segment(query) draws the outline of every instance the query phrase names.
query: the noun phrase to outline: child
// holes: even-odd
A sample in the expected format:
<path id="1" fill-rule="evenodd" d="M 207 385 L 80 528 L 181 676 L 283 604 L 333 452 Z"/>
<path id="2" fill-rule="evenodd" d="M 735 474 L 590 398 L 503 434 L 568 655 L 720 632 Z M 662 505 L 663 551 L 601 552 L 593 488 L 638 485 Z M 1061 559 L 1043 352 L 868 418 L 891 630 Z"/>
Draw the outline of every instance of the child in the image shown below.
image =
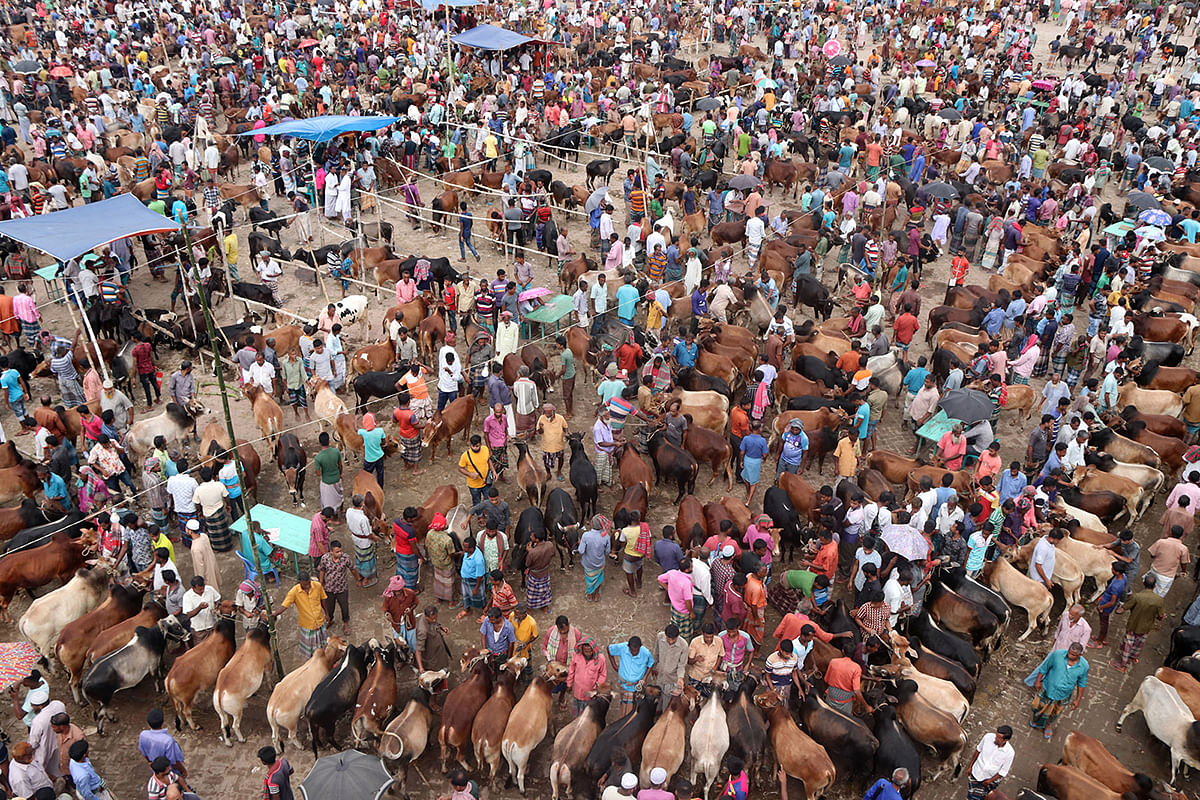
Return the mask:
<path id="1" fill-rule="evenodd" d="M 518 602 L 515 592 L 505 579 L 504 574 L 501 570 L 497 569 L 489 573 L 492 591 L 488 604 L 484 609 L 484 619 L 488 608 L 493 607 L 498 609 L 507 618 L 515 608 Z M 484 621 L 481 617 L 480 624 Z"/>

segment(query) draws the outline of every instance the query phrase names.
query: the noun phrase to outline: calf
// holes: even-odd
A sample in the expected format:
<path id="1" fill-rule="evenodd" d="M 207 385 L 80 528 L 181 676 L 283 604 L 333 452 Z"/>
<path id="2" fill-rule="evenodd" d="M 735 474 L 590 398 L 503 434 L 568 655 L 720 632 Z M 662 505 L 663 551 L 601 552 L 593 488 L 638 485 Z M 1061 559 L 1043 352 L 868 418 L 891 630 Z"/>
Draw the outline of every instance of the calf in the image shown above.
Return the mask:
<path id="1" fill-rule="evenodd" d="M 220 739 L 227 746 L 232 746 L 231 731 L 240 743 L 246 742 L 239 727 L 248 699 L 258 691 L 272 667 L 272 656 L 269 634 L 264 626 L 260 625 L 248 631 L 246 637 L 231 659 L 221 669 L 217 676 L 212 697 L 213 706 L 220 720 Z"/>
<path id="2" fill-rule="evenodd" d="M 319 757 L 318 749 L 320 745 L 322 731 L 326 734 L 330 745 L 336 747 L 335 729 L 337 721 L 348 711 L 354 709 L 359 692 L 367 673 L 365 648 L 349 644 L 346 648 L 339 666 L 329 673 L 317 684 L 304 708 L 303 715 L 308 722 L 314 758 Z"/>
<path id="3" fill-rule="evenodd" d="M 303 492 L 307 461 L 307 455 L 297 436 L 289 431 L 279 435 L 274 447 L 276 463 L 285 480 L 293 505 L 297 505 L 303 498 Z"/>
<path id="4" fill-rule="evenodd" d="M 396 392 L 396 383 L 405 375 L 407 371 L 370 371 L 359 375 L 353 380 L 353 388 L 357 398 L 356 412 L 360 411 L 372 398 L 391 398 Z"/>
<path id="5" fill-rule="evenodd" d="M 685 495 L 694 493 L 696 480 L 699 469 L 697 461 L 692 454 L 668 441 L 663 430 L 658 430 L 651 437 L 648 444 L 655 470 L 656 484 L 664 478 L 676 481 L 678 488 L 678 493 L 674 503 L 678 505 Z"/>
<path id="6" fill-rule="evenodd" d="M 54 651 L 56 657 L 68 673 L 71 690 L 76 702 L 80 702 L 79 689 L 86 663 L 86 657 L 89 649 L 96 638 L 102 631 L 136 615 L 141 609 L 143 592 L 135 588 L 114 584 L 110 587 L 108 598 L 96 608 L 65 626 L 57 639 Z"/>
<path id="7" fill-rule="evenodd" d="M 162 657 L 167 645 L 168 636 L 173 639 L 181 640 L 187 636 L 187 630 L 174 616 L 165 618 L 153 627 L 138 627 L 128 643 L 95 662 L 84 677 L 82 683 L 82 694 L 85 700 L 98 704 L 94 714 L 97 724 L 97 732 L 102 735 L 105 720 L 108 716 L 107 707 L 116 692 L 136 686 L 148 675 L 152 675 L 157 688 L 161 691 Z"/>
<path id="8" fill-rule="evenodd" d="M 1174 688 L 1153 676 L 1148 676 L 1141 683 L 1134 697 L 1122 712 L 1116 723 L 1116 730 L 1120 732 L 1124 721 L 1130 714 L 1140 710 L 1143 714 L 1146 724 L 1152 735 L 1170 748 L 1171 775 L 1170 783 L 1174 784 L 1177 769 L 1181 763 L 1193 768 L 1200 768 L 1200 725 Z"/>
<path id="9" fill-rule="evenodd" d="M 616 460 L 619 481 L 623 489 L 627 490 L 635 484 L 641 484 L 647 496 L 652 488 L 652 473 L 650 468 L 643 457 L 630 442 L 626 442 L 615 449 L 612 457 Z"/>
<path id="10" fill-rule="evenodd" d="M 825 749 L 801 730 L 775 692 L 767 692 L 755 698 L 755 703 L 767 713 L 770 739 L 779 768 L 782 794 L 787 788 L 782 785 L 789 777 L 802 781 L 805 797 L 821 797 L 833 784 L 836 777 L 836 770 Z"/>
<path id="11" fill-rule="evenodd" d="M 262 436 L 273 446 L 283 429 L 283 416 L 281 408 L 271 395 L 257 384 L 246 384 L 243 388 L 243 393 L 250 400 L 254 417 Z"/>
<path id="12" fill-rule="evenodd" d="M 1043 764 L 1039 772 L 1037 783 L 1037 791 L 1049 794 L 1057 800 L 1120 800 L 1121 796 L 1111 790 L 1100 781 L 1074 767 L 1055 764 Z"/>
<path id="13" fill-rule="evenodd" d="M 473 396 L 468 395 L 457 399 L 447 405 L 440 411 L 435 412 L 432 418 L 425 424 L 422 440 L 422 446 L 429 450 L 431 464 L 435 463 L 437 447 L 444 441 L 446 445 L 446 455 L 450 457 L 453 437 L 462 431 L 465 440 L 469 435 L 475 411 L 476 402 Z"/>
<path id="14" fill-rule="evenodd" d="M 611 701 L 611 694 L 604 692 L 595 694 L 589 699 L 583 713 L 578 715 L 558 732 L 553 743 L 550 770 L 551 800 L 558 800 L 561 791 L 569 798 L 574 797 L 573 786 L 574 774 L 581 769 L 592 747 L 602 731 Z M 692 753 L 695 761 L 697 749 L 693 738 Z M 724 727 L 724 712 L 721 708 L 721 726 Z"/>
<path id="15" fill-rule="evenodd" d="M 1026 609 L 1028 624 L 1026 631 L 1018 637 L 1018 641 L 1023 641 L 1034 629 L 1048 624 L 1053 603 L 1053 597 L 1044 585 L 1027 577 L 1019 572 L 1004 558 L 998 558 L 985 564 L 982 574 L 985 580 L 1011 604 Z"/>
<path id="16" fill-rule="evenodd" d="M 530 503 L 539 507 L 543 505 L 546 494 L 546 486 L 549 475 L 541 461 L 532 457 L 525 441 L 517 440 L 515 444 L 518 452 L 516 471 L 518 485 L 527 495 Z M 471 400 L 473 406 L 474 399 L 466 398 Z"/>
<path id="17" fill-rule="evenodd" d="M 196 695 L 215 683 L 220 673 L 233 657 L 237 648 L 235 622 L 230 618 L 221 617 L 217 622 L 211 634 L 200 643 L 176 659 L 166 677 L 165 687 L 175 709 L 175 726 L 177 731 L 182 729 L 181 718 L 185 719 L 192 730 L 199 729 L 193 720 L 192 709 Z"/>
<path id="18" fill-rule="evenodd" d="M 351 358 L 347 369 L 348 377 L 352 379 L 361 374 L 384 371 L 391 367 L 395 359 L 395 350 L 391 340 L 385 340 L 380 342 L 368 345 L 356 350 Z"/>
<path id="19" fill-rule="evenodd" d="M 33 644 L 46 662 L 52 665 L 50 660 L 60 633 L 68 624 L 92 611 L 104 600 L 109 580 L 109 571 L 99 565 L 97 567 L 78 570 L 72 578 L 62 586 L 33 601 L 18 623 L 19 632 Z"/>
<path id="20" fill-rule="evenodd" d="M 351 729 L 356 747 L 366 743 L 369 737 L 378 738 L 382 736 L 385 722 L 390 718 L 396 702 L 396 661 L 399 653 L 393 643 L 384 648 L 377 640 L 371 639 L 368 646 L 374 657 L 374 662 L 359 691 L 351 724 Z"/>
<path id="21" fill-rule="evenodd" d="M 315 689 L 341 659 L 346 647 L 344 640 L 332 636 L 325 648 L 318 650 L 302 665 L 284 677 L 275 687 L 268 701 L 266 709 L 267 720 L 271 728 L 273 746 L 282 754 L 285 739 L 296 739 L 299 719 Z M 281 732 L 286 733 L 286 738 L 281 738 Z"/>
<path id="22" fill-rule="evenodd" d="M 681 548 L 687 550 L 692 542 L 699 543 L 704 541 L 706 537 L 705 520 L 702 503 L 693 495 L 688 495 L 680 503 L 676 519 L 675 534 Z"/>

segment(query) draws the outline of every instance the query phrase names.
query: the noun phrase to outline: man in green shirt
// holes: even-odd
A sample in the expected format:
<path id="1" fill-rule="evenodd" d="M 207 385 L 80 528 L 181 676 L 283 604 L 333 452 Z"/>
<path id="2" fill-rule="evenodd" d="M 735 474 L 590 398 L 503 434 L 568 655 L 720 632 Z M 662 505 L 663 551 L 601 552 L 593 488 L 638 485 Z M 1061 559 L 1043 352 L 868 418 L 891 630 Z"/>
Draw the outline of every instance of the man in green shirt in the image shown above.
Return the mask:
<path id="1" fill-rule="evenodd" d="M 576 368 L 574 356 L 568 345 L 565 336 L 558 336 L 555 341 L 560 348 L 561 378 L 564 408 L 565 415 L 569 420 L 573 414 L 573 392 L 576 375 Z"/>
<path id="2" fill-rule="evenodd" d="M 300 408 L 305 411 L 306 420 L 311 420 L 307 402 L 305 384 L 308 377 L 303 362 L 299 357 L 298 348 L 292 348 L 280 362 L 282 375 L 289 397 L 289 402 L 298 420 Z"/>
<path id="3" fill-rule="evenodd" d="M 340 510 L 343 503 L 343 494 L 341 482 L 341 457 L 340 450 L 330 445 L 330 437 L 328 432 L 321 432 L 319 436 L 319 442 L 323 449 L 314 457 L 313 462 L 320 472 L 320 498 L 322 508 L 330 508 L 334 510 L 335 516 L 340 514 Z"/>
<path id="4" fill-rule="evenodd" d="M 1129 665 L 1137 662 L 1148 633 L 1153 630 L 1157 622 L 1165 618 L 1163 599 L 1154 590 L 1157 580 L 1156 576 L 1152 571 L 1146 573 L 1143 579 L 1144 588 L 1117 609 L 1117 613 L 1128 613 L 1126 632 L 1118 657 L 1110 662 L 1111 666 L 1121 672 L 1125 672 Z"/>

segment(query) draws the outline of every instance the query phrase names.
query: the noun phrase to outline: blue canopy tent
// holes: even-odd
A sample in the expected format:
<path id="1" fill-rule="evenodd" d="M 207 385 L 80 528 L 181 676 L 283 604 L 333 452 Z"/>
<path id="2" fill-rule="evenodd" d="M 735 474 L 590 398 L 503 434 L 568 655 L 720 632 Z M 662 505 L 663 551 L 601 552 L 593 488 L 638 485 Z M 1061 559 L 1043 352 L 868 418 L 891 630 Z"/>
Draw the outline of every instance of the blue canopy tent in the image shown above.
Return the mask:
<path id="1" fill-rule="evenodd" d="M 385 116 L 363 116 L 327 115 L 311 118 L 290 120 L 261 128 L 251 130 L 236 135 L 243 136 L 266 135 L 290 136 L 319 143 L 327 142 L 344 133 L 370 131 L 378 130 L 400 121 L 401 117 Z"/>
<path id="2" fill-rule="evenodd" d="M 486 50 L 505 50 L 539 40 L 489 24 L 482 24 L 452 37 L 451 41 L 458 45 Z"/>
<path id="3" fill-rule="evenodd" d="M 130 236 L 177 231 L 181 228 L 178 223 L 149 209 L 131 194 L 120 194 L 105 200 L 37 216 L 0 222 L 0 235 L 6 236 L 64 261 L 76 258 L 98 247 Z"/>

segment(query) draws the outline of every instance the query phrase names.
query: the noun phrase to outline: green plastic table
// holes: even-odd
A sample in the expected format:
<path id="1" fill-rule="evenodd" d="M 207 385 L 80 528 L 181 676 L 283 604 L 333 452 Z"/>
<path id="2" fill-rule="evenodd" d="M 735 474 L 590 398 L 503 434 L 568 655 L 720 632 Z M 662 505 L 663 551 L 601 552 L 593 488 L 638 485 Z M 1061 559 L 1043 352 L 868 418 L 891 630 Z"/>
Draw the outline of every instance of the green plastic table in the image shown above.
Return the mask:
<path id="1" fill-rule="evenodd" d="M 528 326 L 538 324 L 545 328 L 553 324 L 555 334 L 559 333 L 562 319 L 570 315 L 573 310 L 572 299 L 569 295 L 556 294 L 543 299 L 543 304 L 523 316 L 522 325 L 525 329 L 522 334 L 528 339 L 537 338 Z M 544 336 L 546 331 L 542 330 Z"/>
<path id="2" fill-rule="evenodd" d="M 916 432 L 917 437 L 935 445 L 945 433 L 949 432 L 955 424 L 960 424 L 960 420 L 948 417 L 944 410 L 939 409 L 936 415 L 921 426 Z M 918 456 L 925 445 L 921 443 L 918 447 Z"/>
<path id="3" fill-rule="evenodd" d="M 309 551 L 311 520 L 259 503 L 251 508 L 250 516 L 258 524 L 270 543 L 275 546 L 288 551 L 292 554 L 293 569 L 296 574 L 300 571 L 298 556 L 307 556 Z M 231 530 L 244 535 L 247 531 L 247 517 L 244 515 L 229 526 Z M 244 554 L 249 558 L 253 561 L 251 554 Z"/>

